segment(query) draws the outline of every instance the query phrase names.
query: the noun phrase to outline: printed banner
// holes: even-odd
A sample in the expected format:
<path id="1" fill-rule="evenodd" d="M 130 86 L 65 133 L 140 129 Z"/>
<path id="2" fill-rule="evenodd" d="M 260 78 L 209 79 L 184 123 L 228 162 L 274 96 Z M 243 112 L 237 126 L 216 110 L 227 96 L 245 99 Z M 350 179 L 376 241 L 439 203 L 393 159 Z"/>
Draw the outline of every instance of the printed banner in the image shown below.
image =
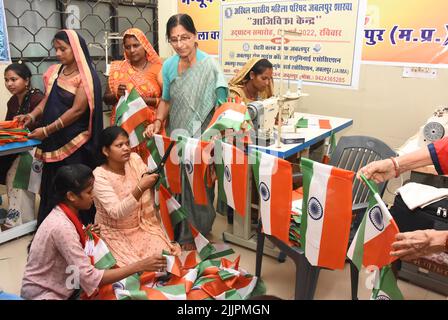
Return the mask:
<path id="1" fill-rule="evenodd" d="M 445 15 L 448 10 L 448 1 L 432 0 L 425 1 L 417 0 L 402 1 L 398 0 L 369 0 L 365 19 L 364 42 L 362 60 L 368 63 L 408 66 L 421 66 L 430 65 L 434 67 L 448 67 L 448 21 Z"/>
<path id="2" fill-rule="evenodd" d="M 277 1 L 266 4 L 258 2 L 227 4 L 222 3 L 221 20 L 220 61 L 225 75 L 234 76 L 248 60 L 254 57 L 266 58 L 274 64 L 274 79 L 280 79 L 282 65 L 283 67 L 283 80 L 296 81 L 301 79 L 309 84 L 321 84 L 356 88 L 358 83 L 365 7 L 366 2 L 362 0 L 348 0 L 341 2 L 337 2 L 326 0 L 305 0 L 301 1 Z M 284 45 L 283 58 L 280 34 L 281 30 L 292 31 L 284 35 Z"/>
<path id="3" fill-rule="evenodd" d="M 448 23 L 444 15 L 448 10 L 448 1 L 432 0 L 425 1 L 419 0 L 410 0 L 406 1 L 398 0 L 368 0 L 367 10 L 365 12 L 365 28 L 363 36 L 362 61 L 369 64 L 394 65 L 398 66 L 445 67 L 448 63 Z M 179 12 L 191 15 L 199 32 L 199 47 L 211 55 L 218 55 L 220 33 L 216 31 L 220 29 L 219 20 L 221 4 L 238 3 L 247 3 L 247 0 L 178 0 Z M 270 7 L 278 2 L 268 1 Z M 300 4 L 304 1 L 294 1 Z M 364 16 L 364 11 L 359 13 Z"/>

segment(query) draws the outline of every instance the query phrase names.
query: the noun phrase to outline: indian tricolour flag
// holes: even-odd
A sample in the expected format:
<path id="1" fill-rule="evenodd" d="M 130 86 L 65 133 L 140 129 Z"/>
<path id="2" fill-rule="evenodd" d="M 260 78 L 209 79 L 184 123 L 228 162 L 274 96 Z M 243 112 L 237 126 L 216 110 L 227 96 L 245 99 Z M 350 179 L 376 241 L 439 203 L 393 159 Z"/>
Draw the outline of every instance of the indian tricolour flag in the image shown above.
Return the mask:
<path id="1" fill-rule="evenodd" d="M 205 140 L 209 139 L 213 136 L 227 129 L 232 129 L 235 131 L 241 130 L 241 127 L 244 122 L 250 120 L 249 115 L 247 111 L 247 106 L 240 104 L 228 102 L 221 105 L 214 113 L 209 125 L 205 131 L 202 136 Z"/>
<path id="2" fill-rule="evenodd" d="M 343 269 L 348 245 L 350 229 L 352 217 L 352 188 L 354 172 L 319 163 L 305 158 L 301 158 L 301 165 L 303 176 L 303 190 L 304 194 L 303 203 L 303 214 L 301 220 L 301 242 L 306 256 L 311 265 L 316 266 L 325 267 L 331 269 Z"/>
<path id="3" fill-rule="evenodd" d="M 34 158 L 35 148 L 31 150 L 21 153 L 19 156 L 18 164 L 15 176 L 13 182 L 13 187 L 17 189 L 21 189 L 26 190 L 35 194 L 39 194 L 41 182 L 43 164 L 39 159 Z"/>
<path id="4" fill-rule="evenodd" d="M 371 300 L 403 300 L 404 298 L 399 288 L 398 289 L 397 281 L 394 275 L 390 265 L 388 265 L 381 268 L 380 273 L 378 284 L 376 284 L 372 292 Z"/>
<path id="5" fill-rule="evenodd" d="M 201 259 L 204 260 L 208 258 L 216 250 L 202 234 L 190 223 L 189 222 L 190 229 L 192 233 L 196 247 L 196 249 Z"/>
<path id="6" fill-rule="evenodd" d="M 146 289 L 145 289 L 147 293 L 148 299 L 153 300 L 185 300 L 187 299 L 185 286 L 184 284 L 178 284 L 180 285 L 165 286 L 156 288 Z"/>
<path id="7" fill-rule="evenodd" d="M 92 264 L 98 269 L 104 270 L 109 269 L 116 265 L 116 261 L 109 249 L 103 240 L 99 238 L 96 234 L 89 229 L 86 229 L 85 232 L 87 237 L 85 246 L 84 250 L 87 256 L 90 257 Z"/>
<path id="8" fill-rule="evenodd" d="M 143 133 L 145 130 L 145 124 L 149 119 L 149 113 L 150 111 L 145 102 L 134 88 L 133 88 L 130 93 L 126 92 L 126 94 L 120 98 L 117 104 L 115 125 L 120 126 L 127 131 L 129 135 L 130 145 L 131 147 L 135 147 L 144 141 Z"/>
<path id="9" fill-rule="evenodd" d="M 347 255 L 357 267 L 359 271 L 362 265 L 366 266 L 376 266 L 380 268 L 393 262 L 396 258 L 391 256 L 392 244 L 395 240 L 395 236 L 399 230 L 394 220 L 385 204 L 382 200 L 378 193 L 378 189 L 375 183 L 366 179 L 362 174 L 361 177 L 370 189 L 369 202 L 367 210 L 351 244 Z"/>
<path id="10" fill-rule="evenodd" d="M 319 129 L 332 129 L 331 125 L 330 120 L 326 119 L 312 118 L 305 118 L 301 117 L 296 124 L 296 128 L 300 128 Z"/>
<path id="11" fill-rule="evenodd" d="M 179 194 L 181 193 L 180 170 L 180 160 L 178 154 L 177 148 L 175 145 L 171 150 L 170 154 L 161 173 L 161 180 L 165 187 L 169 189 L 172 193 Z M 148 166 L 149 170 L 153 170 L 157 168 L 166 152 L 171 142 L 170 138 L 162 135 L 155 134 L 152 138 L 148 140 L 147 145 L 150 152 L 150 156 L 148 158 Z"/>
<path id="12" fill-rule="evenodd" d="M 247 157 L 243 151 L 231 145 L 217 140 L 215 144 L 214 154 L 215 158 L 215 164 L 218 181 L 218 195 L 220 200 L 226 203 L 242 216 L 245 216 L 246 204 L 248 169 L 248 164 Z"/>
<path id="13" fill-rule="evenodd" d="M 260 212 L 263 228 L 263 233 L 272 235 L 285 242 L 288 243 L 292 196 L 292 168 L 289 162 L 268 154 L 254 150 L 251 154 L 251 163 L 254 174 L 256 184 L 260 198 Z"/>
<path id="14" fill-rule="evenodd" d="M 166 268 L 167 272 L 172 274 L 178 277 L 181 277 L 182 272 L 181 271 L 182 266 L 179 257 L 171 255 L 169 252 L 167 252 L 164 250 L 161 255 L 165 257 L 167 262 L 167 266 Z"/>
<path id="15" fill-rule="evenodd" d="M 112 285 L 115 295 L 118 300 L 147 300 L 148 298 L 146 292 L 140 289 L 140 278 L 138 274 L 134 274 L 120 281 L 113 283 Z"/>
<path id="16" fill-rule="evenodd" d="M 208 202 L 207 197 L 205 181 L 205 176 L 207 165 L 203 156 L 203 152 L 204 152 L 209 143 L 197 139 L 180 137 L 182 149 L 182 159 L 187 177 L 193 194 L 195 203 L 201 205 L 207 205 Z"/>
<path id="17" fill-rule="evenodd" d="M 181 206 L 177 201 L 162 184 L 159 191 L 160 203 L 160 214 L 163 225 L 167 234 L 171 241 L 174 241 L 174 229 L 173 227 L 186 218 L 187 214 Z"/>

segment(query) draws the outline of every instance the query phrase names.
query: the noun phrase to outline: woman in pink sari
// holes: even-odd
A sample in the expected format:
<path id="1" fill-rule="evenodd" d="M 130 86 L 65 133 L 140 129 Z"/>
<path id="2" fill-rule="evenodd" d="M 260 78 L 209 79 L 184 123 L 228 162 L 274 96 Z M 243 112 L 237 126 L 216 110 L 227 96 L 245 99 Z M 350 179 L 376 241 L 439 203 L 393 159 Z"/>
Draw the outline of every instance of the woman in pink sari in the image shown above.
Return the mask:
<path id="1" fill-rule="evenodd" d="M 180 253 L 179 245 L 171 242 L 162 226 L 161 221 L 154 208 L 152 187 L 155 182 L 154 175 L 142 175 L 148 170 L 139 155 L 130 151 L 128 133 L 120 127 L 115 126 L 104 129 L 100 136 L 100 151 L 103 164 L 94 170 L 95 181 L 94 186 L 94 200 L 97 211 L 95 221 L 100 226 L 102 239 L 106 242 L 110 250 L 117 261 L 117 265 L 121 267 L 155 254 L 161 254 L 163 250 L 175 255 Z"/>

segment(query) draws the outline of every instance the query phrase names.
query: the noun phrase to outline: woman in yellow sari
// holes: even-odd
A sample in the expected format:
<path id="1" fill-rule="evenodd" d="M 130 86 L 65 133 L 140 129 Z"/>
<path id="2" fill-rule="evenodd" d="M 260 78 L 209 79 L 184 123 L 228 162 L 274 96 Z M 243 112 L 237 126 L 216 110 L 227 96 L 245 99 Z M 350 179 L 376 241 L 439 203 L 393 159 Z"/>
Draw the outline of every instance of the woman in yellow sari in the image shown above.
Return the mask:
<path id="1" fill-rule="evenodd" d="M 273 74 L 273 65 L 266 59 L 253 58 L 247 62 L 236 76 L 230 80 L 229 85 L 230 97 L 233 98 L 239 97 L 246 105 L 250 102 L 265 99 L 273 96 L 274 89 L 272 76 Z"/>
<path id="2" fill-rule="evenodd" d="M 150 110 L 147 124 L 152 123 L 155 119 L 155 113 L 160 100 L 162 87 L 162 80 L 159 76 L 162 66 L 162 61 L 151 45 L 143 32 L 139 29 L 135 28 L 131 28 L 126 31 L 123 36 L 124 55 L 125 59 L 121 61 L 115 61 L 111 63 L 109 75 L 108 86 L 104 95 L 103 100 L 107 105 L 113 105 L 111 117 L 111 125 L 115 124 L 115 117 L 116 105 L 120 97 L 124 95 L 126 90 L 130 92 L 134 87 L 144 100 Z M 149 155 L 149 152 L 144 142 L 131 150 L 138 153 L 145 163 Z"/>

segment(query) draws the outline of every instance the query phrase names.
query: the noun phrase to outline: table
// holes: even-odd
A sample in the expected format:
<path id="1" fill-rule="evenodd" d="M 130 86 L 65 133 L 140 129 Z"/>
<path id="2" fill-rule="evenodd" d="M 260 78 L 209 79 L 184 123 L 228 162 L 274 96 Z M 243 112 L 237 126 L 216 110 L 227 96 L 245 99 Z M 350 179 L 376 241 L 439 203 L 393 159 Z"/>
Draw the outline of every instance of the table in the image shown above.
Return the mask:
<path id="1" fill-rule="evenodd" d="M 329 120 L 333 129 L 297 129 L 296 133 L 301 133 L 305 139 L 305 142 L 300 144 L 281 144 L 279 149 L 276 143 L 268 147 L 253 145 L 249 145 L 249 150 L 256 149 L 278 157 L 284 159 L 309 149 L 309 147 L 331 136 L 331 134 L 339 132 L 349 127 L 354 123 L 352 119 L 334 117 L 304 113 L 299 113 L 299 118 L 304 117 L 309 119 L 314 118 Z M 251 201 L 252 171 L 248 169 L 248 186 L 246 206 L 246 212 L 243 218 L 235 212 L 233 219 L 233 226 L 229 226 L 227 231 L 223 232 L 223 241 L 230 242 L 256 251 L 256 225 L 251 225 Z M 278 258 L 280 253 L 270 241 L 265 241 L 264 253 L 271 256 Z"/>
<path id="2" fill-rule="evenodd" d="M 18 226 L 5 231 L 0 232 L 0 244 L 32 232 L 36 230 L 37 223 L 36 219 L 32 221 L 28 222 Z M 32 139 L 25 142 L 16 142 L 7 144 L 0 147 L 0 156 L 19 153 L 29 150 L 33 148 L 41 143 L 41 141 Z"/>

